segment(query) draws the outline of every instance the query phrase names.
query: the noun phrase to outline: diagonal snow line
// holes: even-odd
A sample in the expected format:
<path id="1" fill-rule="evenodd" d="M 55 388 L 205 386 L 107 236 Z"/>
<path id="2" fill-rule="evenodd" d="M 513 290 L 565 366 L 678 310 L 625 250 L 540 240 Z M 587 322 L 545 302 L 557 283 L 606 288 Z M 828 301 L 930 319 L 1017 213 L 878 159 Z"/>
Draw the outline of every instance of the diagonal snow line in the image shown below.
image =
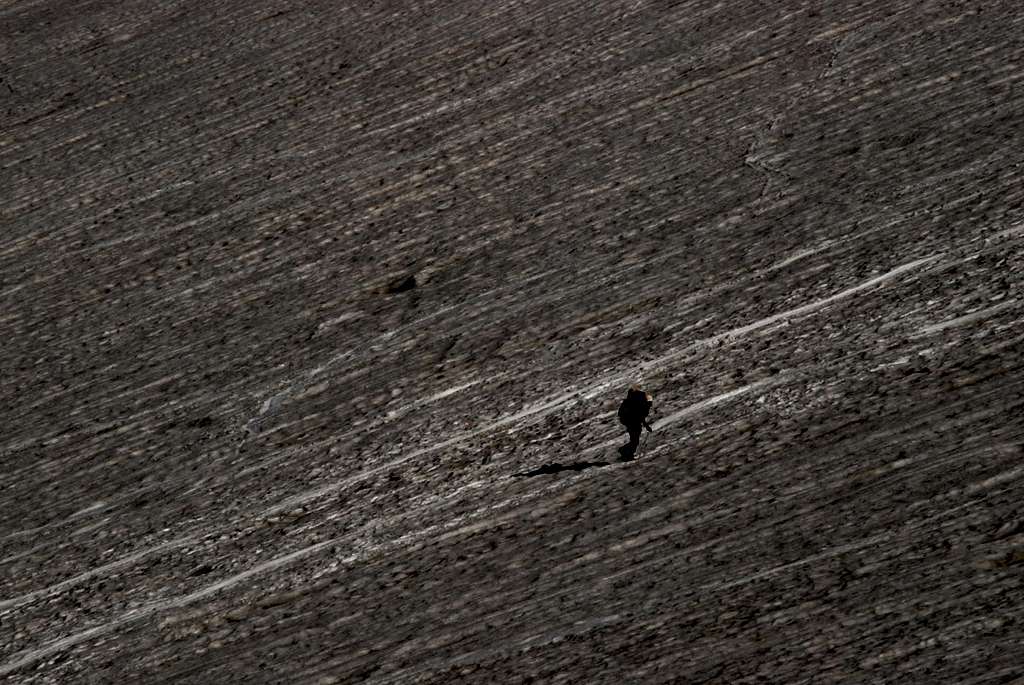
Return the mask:
<path id="1" fill-rule="evenodd" d="M 349 484 L 357 482 L 417 458 L 459 443 L 465 440 L 515 422 L 535 414 L 543 415 L 566 403 L 577 396 L 577 392 L 570 392 L 533 405 L 524 410 L 497 420 L 478 428 L 459 434 L 454 437 L 411 452 L 398 458 L 324 485 L 289 497 L 265 512 L 267 516 L 289 509 L 339 489 Z"/>
<path id="2" fill-rule="evenodd" d="M 611 386 L 629 379 L 630 375 L 610 374 L 583 387 L 535 403 L 522 410 L 429 446 L 417 449 L 407 454 L 313 489 L 298 493 L 284 500 L 267 511 L 267 516 L 295 507 L 392 468 L 399 466 L 419 457 L 441 450 L 482 434 L 510 425 L 528 417 L 542 417 L 574 401 L 589 398 Z M 905 273 L 919 268 L 940 258 L 942 254 L 935 254 L 899 266 L 887 272 L 827 297 L 799 306 L 689 344 L 639 365 L 642 372 L 663 366 L 696 348 L 713 344 L 718 341 L 738 337 L 788 318 L 800 316 L 817 311 L 834 302 L 845 299 L 891 280 Z M 673 421 L 682 418 L 683 414 L 673 417 Z"/>
<path id="3" fill-rule="evenodd" d="M 999 238 L 1006 238 L 1024 235 L 1024 223 L 1022 223 L 998 232 L 997 232 L 986 238 L 986 242 Z"/>
<path id="4" fill-rule="evenodd" d="M 735 389 L 700 401 L 673 413 L 657 419 L 656 424 L 660 427 L 674 423 L 684 418 L 708 408 L 752 391 L 784 383 L 790 379 L 789 375 L 782 375 L 761 380 Z"/>
<path id="5" fill-rule="evenodd" d="M 702 585 L 699 589 L 709 589 L 720 590 L 747 584 L 753 581 L 778 574 L 793 568 L 807 565 L 823 559 L 839 556 L 853 550 L 873 545 L 905 532 L 917 530 L 947 516 L 952 512 L 977 505 L 975 501 L 970 501 L 948 509 L 943 510 L 921 520 L 907 524 L 900 528 L 886 531 L 842 545 L 835 546 L 791 562 L 778 565 L 738 578 L 728 581 L 719 581 Z"/>
<path id="6" fill-rule="evenodd" d="M 892 537 L 894 533 L 889 530 L 879 534 L 827 549 L 822 552 L 808 556 L 792 562 L 772 567 L 726 582 L 719 582 L 702 585 L 700 589 L 725 589 L 749 583 L 759 579 L 775 575 L 791 569 L 807 565 L 820 560 L 838 556 L 857 549 L 874 545 Z"/>
<path id="7" fill-rule="evenodd" d="M 714 344 L 720 341 L 737 337 L 772 325 L 785 319 L 797 317 L 817 311 L 830 304 L 850 297 L 939 259 L 943 255 L 935 254 L 899 266 L 885 273 L 829 296 L 764 318 L 736 328 L 731 329 L 702 340 L 653 360 L 645 362 L 641 365 L 641 370 L 646 371 L 662 366 L 668 361 L 679 357 L 694 347 Z"/>
<path id="8" fill-rule="evenodd" d="M 147 618 L 157 612 L 186 605 L 243 581 L 257 574 L 280 567 L 316 552 L 337 541 L 329 540 L 271 560 L 196 591 L 174 599 L 157 602 L 129 612 L 112 621 L 52 642 L 42 647 L 24 652 L 19 658 L 0 667 L 0 676 L 6 675 L 24 666 L 40 660 L 58 651 L 115 630 L 122 625 Z M 556 396 L 515 413 L 425 448 L 418 449 L 404 456 L 355 475 L 294 496 L 272 509 L 270 513 L 292 507 L 297 503 L 307 501 L 425 454 L 449 447 L 466 439 L 510 424 L 530 416 L 542 416 L 587 393 L 608 387 L 626 376 L 610 375 L 592 383 L 585 389 Z M 765 318 L 693 343 L 643 364 L 642 369 L 654 368 L 679 357 L 695 347 L 742 335 L 770 325 L 785 318 L 799 316 L 816 311 L 831 303 L 854 295 L 938 259 L 941 255 L 934 255 L 899 266 L 886 273 L 830 296 Z M 674 421 L 707 407 L 753 389 L 756 383 L 697 403 L 664 418 Z M 775 382 L 780 379 L 770 379 L 759 383 Z"/>
<path id="9" fill-rule="evenodd" d="M 7 534 L 0 540 L 5 541 L 9 539 L 30 536 L 50 528 L 61 525 L 99 510 L 101 510 L 111 505 L 102 500 L 58 520 L 34 527 L 13 532 Z"/>
<path id="10" fill-rule="evenodd" d="M 810 248 L 797 251 L 785 258 L 770 265 L 763 270 L 766 273 L 782 269 L 787 266 L 807 257 L 827 250 L 833 245 L 831 241 L 827 241 L 816 247 Z"/>
<path id="11" fill-rule="evenodd" d="M 104 624 L 49 643 L 43 647 L 23 652 L 21 657 L 0 666 L 0 677 L 8 675 L 24 667 L 32 664 L 66 648 L 76 645 L 93 637 L 111 632 L 116 627 L 112 624 Z"/>
<path id="12" fill-rule="evenodd" d="M 131 565 L 147 556 L 160 552 L 181 547 L 193 541 L 189 538 L 177 538 L 139 551 L 121 558 L 109 563 L 86 571 L 73 577 L 49 586 L 9 599 L 0 600 L 0 611 L 30 602 L 40 597 L 55 594 L 98 575 L 105 574 Z"/>
<path id="13" fill-rule="evenodd" d="M 129 611 L 108 622 L 53 641 L 38 648 L 23 651 L 19 657 L 0 666 L 0 678 L 47 657 L 54 653 L 81 643 L 95 637 L 110 633 L 125 625 L 146 619 L 158 612 L 181 607 L 206 598 L 215 593 L 244 581 L 257 574 L 284 566 L 338 542 L 335 539 L 324 541 L 268 561 L 187 594 L 166 600 L 157 601 Z"/>
<path id="14" fill-rule="evenodd" d="M 454 386 L 424 398 L 418 399 L 409 405 L 411 407 L 417 407 L 437 401 L 458 393 L 463 390 L 478 384 L 487 380 L 492 380 L 492 378 L 477 379 L 458 385 Z"/>
<path id="15" fill-rule="evenodd" d="M 976 322 L 992 316 L 1005 309 L 1012 307 L 1018 303 L 1017 299 L 1012 299 L 987 308 L 983 309 L 958 317 L 944 321 L 924 326 L 917 331 L 914 335 L 916 337 L 925 336 L 949 328 Z"/>
<path id="16" fill-rule="evenodd" d="M 1012 481 L 1024 475 L 1024 466 L 1020 466 L 1000 473 L 981 481 L 973 483 L 967 486 L 964 491 L 968 494 L 974 494 L 980 491 L 990 489 L 1003 483 Z"/>
<path id="17" fill-rule="evenodd" d="M 776 377 L 764 379 L 705 399 L 692 404 L 680 410 L 662 417 L 656 417 L 653 421 L 659 430 L 684 418 L 752 391 L 786 383 L 792 378 L 791 374 L 781 374 Z M 616 437 L 586 448 L 578 454 L 582 455 L 610 447 L 622 441 L 620 437 Z"/>

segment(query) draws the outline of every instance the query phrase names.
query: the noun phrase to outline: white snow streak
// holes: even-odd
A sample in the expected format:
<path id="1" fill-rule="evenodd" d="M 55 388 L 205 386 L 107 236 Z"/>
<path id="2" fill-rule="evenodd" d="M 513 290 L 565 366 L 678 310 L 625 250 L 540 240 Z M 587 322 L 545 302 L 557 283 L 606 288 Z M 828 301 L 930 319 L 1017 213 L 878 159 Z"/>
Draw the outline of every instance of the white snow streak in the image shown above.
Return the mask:
<path id="1" fill-rule="evenodd" d="M 126 624 L 147 618 L 160 611 L 181 607 L 238 584 L 260 573 L 282 567 L 342 541 L 333 539 L 318 543 L 268 561 L 190 593 L 172 599 L 156 602 L 127 612 L 111 621 L 52 642 L 39 648 L 24 651 L 15 659 L 0 667 L 1 677 L 59 651 L 113 631 Z M 346 478 L 300 493 L 267 510 L 266 515 L 291 508 L 378 473 L 484 433 L 507 426 L 529 417 L 542 417 L 569 403 L 613 385 L 630 376 L 610 375 L 597 379 L 585 388 L 549 398 L 528 406 L 520 411 L 483 425 Z M 640 369 L 647 370 L 663 366 L 696 347 L 744 335 L 786 319 L 805 315 L 821 309 L 830 304 L 877 286 L 938 259 L 941 255 L 933 255 L 904 264 L 878 276 L 822 299 L 781 312 L 693 343 L 642 364 Z M 779 382 L 780 378 L 761 381 L 709 398 L 662 418 L 659 425 L 671 423 L 759 387 Z M 7 600 L 2 606 L 28 601 L 27 597 L 50 592 L 64 584 L 77 582 L 160 549 L 184 544 L 184 540 L 172 540 L 164 545 L 151 548 L 50 587 L 13 600 Z M 1017 470 L 994 480 L 1002 482 L 1019 476 Z M 749 579 L 739 579 L 735 584 L 745 582 Z"/>
<path id="2" fill-rule="evenodd" d="M 130 565 L 147 556 L 160 552 L 181 547 L 189 543 L 191 539 L 185 538 L 178 538 L 139 551 L 107 564 L 92 569 L 50 586 L 39 589 L 11 599 L 0 600 L 0 610 L 26 603 L 43 596 L 55 594 L 63 590 L 78 584 L 98 575 L 105 574 Z"/>
<path id="3" fill-rule="evenodd" d="M 131 610 L 111 621 L 49 643 L 39 648 L 25 651 L 16 659 L 0 666 L 0 676 L 6 675 L 25 666 L 40 660 L 56 652 L 81 643 L 95 637 L 112 632 L 124 625 L 148 618 L 154 614 L 168 609 L 179 608 L 212 595 L 221 590 L 238 584 L 257 574 L 283 566 L 314 553 L 332 544 L 337 544 L 338 540 L 328 540 L 301 549 L 266 562 L 190 593 L 174 598 L 156 602 Z"/>
<path id="4" fill-rule="evenodd" d="M 945 329 L 971 323 L 985 319 L 990 317 L 998 312 L 1011 307 L 1017 303 L 1017 299 L 1013 299 L 994 306 L 974 312 L 942 322 L 928 325 L 923 327 L 917 331 L 915 335 L 922 336 L 941 331 Z"/>
<path id="5" fill-rule="evenodd" d="M 661 427 L 671 424 L 716 405 L 752 391 L 785 382 L 786 375 L 762 380 L 700 401 L 666 416 L 658 418 L 657 425 Z"/>
<path id="6" fill-rule="evenodd" d="M 784 383 L 789 379 L 787 375 L 765 379 L 701 400 L 682 409 L 662 417 L 657 417 L 652 421 L 659 430 L 682 419 L 752 391 Z M 608 447 L 620 442 L 620 438 L 616 437 L 585 449 L 580 452 L 581 455 L 608 448 Z"/>
<path id="7" fill-rule="evenodd" d="M 94 504 L 77 511 L 61 519 L 46 524 L 23 530 L 10 533 L 3 538 L 4 541 L 12 538 L 29 536 L 84 516 L 90 513 L 104 509 L 109 505 L 105 502 L 99 501 Z"/>
<path id="8" fill-rule="evenodd" d="M 613 374 L 595 380 L 587 386 L 536 402 L 519 411 L 432 445 L 417 449 L 405 455 L 324 485 L 293 495 L 267 511 L 267 515 L 294 508 L 376 474 L 399 466 L 419 457 L 441 450 L 482 434 L 514 424 L 526 418 L 540 418 L 572 402 L 588 397 L 617 383 L 622 383 L 632 376 Z M 643 363 L 639 366 L 643 372 L 662 367 L 696 347 L 710 345 L 722 340 L 738 337 L 786 319 L 804 315 L 820 310 L 830 304 L 870 289 L 939 259 L 940 255 L 932 255 L 899 266 L 885 273 L 822 299 L 781 312 L 676 349 L 660 357 Z M 686 414 L 677 413 L 671 420 L 677 420 Z M 724 399 L 710 398 L 708 402 L 716 403 Z M 701 408 L 687 408 L 692 412 Z M 747 391 L 741 388 L 734 392 Z"/>
<path id="9" fill-rule="evenodd" d="M 709 345 L 724 340 L 742 336 L 746 334 L 772 325 L 778 322 L 815 312 L 831 304 L 867 290 L 938 259 L 942 256 L 937 254 L 904 264 L 873 278 L 827 297 L 781 312 L 696 342 L 685 348 L 671 352 L 660 358 L 646 362 L 640 366 L 645 371 L 662 366 L 667 362 L 682 355 L 692 347 L 700 345 Z"/>
<path id="10" fill-rule="evenodd" d="M 788 257 L 767 267 L 764 271 L 765 273 L 775 271 L 783 268 L 804 258 L 824 251 L 830 247 L 831 243 L 827 243 L 818 247 L 801 250 L 794 253 Z"/>

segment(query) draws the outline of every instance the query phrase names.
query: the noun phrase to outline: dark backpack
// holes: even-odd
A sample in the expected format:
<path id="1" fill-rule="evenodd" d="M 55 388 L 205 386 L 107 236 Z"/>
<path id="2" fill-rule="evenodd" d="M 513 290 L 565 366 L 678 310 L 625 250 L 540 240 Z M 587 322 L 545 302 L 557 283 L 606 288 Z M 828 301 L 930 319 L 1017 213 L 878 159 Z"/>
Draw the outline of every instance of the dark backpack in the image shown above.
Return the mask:
<path id="1" fill-rule="evenodd" d="M 621 423 L 626 426 L 633 425 L 644 422 L 648 415 L 652 404 L 646 393 L 640 390 L 630 389 L 625 400 L 621 404 L 618 410 L 618 416 Z"/>

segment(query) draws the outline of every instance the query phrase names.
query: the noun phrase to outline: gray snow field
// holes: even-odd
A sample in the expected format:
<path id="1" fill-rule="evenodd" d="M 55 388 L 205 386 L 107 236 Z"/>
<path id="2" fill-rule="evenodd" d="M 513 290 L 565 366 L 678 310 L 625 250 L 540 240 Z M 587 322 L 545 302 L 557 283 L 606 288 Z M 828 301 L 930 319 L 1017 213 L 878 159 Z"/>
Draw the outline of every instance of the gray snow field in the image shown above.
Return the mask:
<path id="1" fill-rule="evenodd" d="M 64 2 L 0 2 L 0 682 L 18 683 L 1003 683 L 1024 682 L 1024 91 L 1024 12 L 1011 1 L 447 2 Z M 634 381 L 655 395 L 654 429 L 642 460 L 619 464 L 616 406 Z"/>

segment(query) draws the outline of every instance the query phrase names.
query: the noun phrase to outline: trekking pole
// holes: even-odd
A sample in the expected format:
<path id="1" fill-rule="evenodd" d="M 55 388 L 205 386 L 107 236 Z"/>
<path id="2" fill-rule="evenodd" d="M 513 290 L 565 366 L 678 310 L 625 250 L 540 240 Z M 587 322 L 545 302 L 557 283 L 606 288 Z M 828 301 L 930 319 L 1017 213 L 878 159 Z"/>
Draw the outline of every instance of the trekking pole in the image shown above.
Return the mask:
<path id="1" fill-rule="evenodd" d="M 647 431 L 644 436 L 643 440 L 641 443 L 637 459 L 642 458 L 646 447 L 647 440 L 649 436 L 651 431 Z"/>

